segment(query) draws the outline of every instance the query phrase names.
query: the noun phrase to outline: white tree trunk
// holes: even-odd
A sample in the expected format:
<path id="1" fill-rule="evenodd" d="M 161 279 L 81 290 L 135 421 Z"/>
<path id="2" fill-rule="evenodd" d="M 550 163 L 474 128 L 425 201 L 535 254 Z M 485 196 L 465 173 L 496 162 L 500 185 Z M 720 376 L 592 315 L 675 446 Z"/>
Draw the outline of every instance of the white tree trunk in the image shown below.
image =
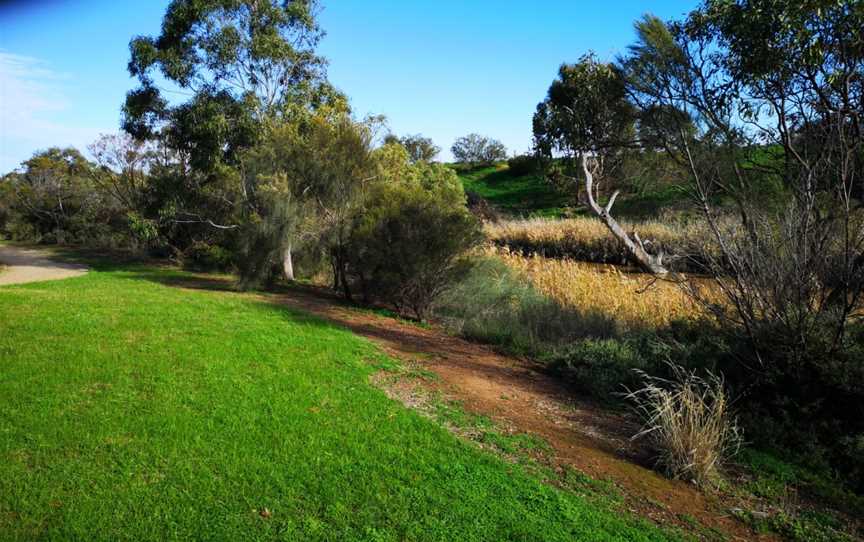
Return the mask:
<path id="1" fill-rule="evenodd" d="M 292 247 L 290 241 L 285 249 L 284 248 L 282 261 L 283 271 L 284 278 L 289 281 L 294 281 L 295 279 L 293 266 L 293 262 Z"/>
<path id="2" fill-rule="evenodd" d="M 644 245 L 638 234 L 634 233 L 635 242 L 611 215 L 611 209 L 620 191 L 614 192 L 605 208 L 600 206 L 594 198 L 594 174 L 588 166 L 588 154 L 582 154 L 582 165 L 585 176 L 586 190 L 590 207 L 603 222 L 615 237 L 620 240 L 640 267 L 653 274 L 663 276 L 670 272 L 663 264 L 663 251 L 656 255 L 649 254 L 645 249 Z"/>

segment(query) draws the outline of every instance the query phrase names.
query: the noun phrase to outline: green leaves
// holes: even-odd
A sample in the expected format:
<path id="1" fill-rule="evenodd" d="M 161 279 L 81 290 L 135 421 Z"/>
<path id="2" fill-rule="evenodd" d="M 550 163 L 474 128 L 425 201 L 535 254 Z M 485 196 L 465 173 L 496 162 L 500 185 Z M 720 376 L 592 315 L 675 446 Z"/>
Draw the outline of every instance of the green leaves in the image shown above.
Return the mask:
<path id="1" fill-rule="evenodd" d="M 577 153 L 607 149 L 626 142 L 631 138 L 635 118 L 633 109 L 627 100 L 624 82 L 620 72 L 614 65 L 600 62 L 592 52 L 581 58 L 577 64 L 565 64 L 560 67 L 558 77 L 550 86 L 546 100 L 539 105 L 534 117 L 534 133 L 538 151 L 550 157 L 553 151 L 568 153 Z"/>
<path id="2" fill-rule="evenodd" d="M 314 53 L 322 34 L 313 16 L 314 2 L 302 1 L 174 0 L 166 11 L 160 36 L 154 37 L 138 36 L 130 42 L 129 73 L 140 81 L 140 87 L 128 94 L 123 110 L 123 128 L 136 138 L 149 138 L 167 124 L 174 148 L 190 153 L 192 164 L 205 173 L 223 162 L 232 163 L 237 150 L 253 143 L 265 119 L 290 113 L 299 100 L 305 108 L 315 107 L 318 91 L 332 94 L 332 88 L 325 84 L 324 61 Z M 194 93 L 192 99 L 178 107 L 170 107 L 153 82 L 157 74 L 180 89 Z"/>

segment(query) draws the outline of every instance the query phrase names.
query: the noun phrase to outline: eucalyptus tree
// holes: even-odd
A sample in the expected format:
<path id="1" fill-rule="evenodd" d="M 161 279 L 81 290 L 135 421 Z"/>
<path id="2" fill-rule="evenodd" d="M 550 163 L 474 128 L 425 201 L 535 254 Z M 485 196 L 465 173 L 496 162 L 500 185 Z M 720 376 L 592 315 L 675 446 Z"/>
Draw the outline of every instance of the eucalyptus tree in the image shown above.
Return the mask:
<path id="1" fill-rule="evenodd" d="M 823 0 L 709 0 L 682 21 L 667 23 L 648 16 L 637 24 L 638 40 L 620 61 L 631 102 L 641 110 L 679 110 L 683 115 L 667 115 L 654 134 L 671 156 L 685 167 L 685 182 L 694 195 L 704 221 L 712 233 L 716 257 L 704 263 L 724 301 L 708 298 L 692 283 L 691 291 L 732 335 L 748 339 L 744 367 L 751 398 L 757 397 L 763 412 L 796 422 L 783 427 L 782 437 L 795 446 L 821 441 L 817 446 L 860 485 L 864 483 L 859 452 L 849 445 L 864 434 L 860 313 L 864 289 L 864 217 L 861 198 L 864 191 L 864 45 L 864 2 Z"/>
<path id="2" fill-rule="evenodd" d="M 278 125 L 294 121 L 320 108 L 348 112 L 347 100 L 326 81 L 326 61 L 314 52 L 323 34 L 317 22 L 317 2 L 304 0 L 174 0 L 167 9 L 158 37 L 137 36 L 130 43 L 129 73 L 138 79 L 139 87 L 129 92 L 123 109 L 123 129 L 138 139 L 158 137 L 177 153 L 175 190 L 168 205 L 178 224 L 189 224 L 239 235 L 245 222 L 270 215 L 265 209 L 279 206 L 261 199 L 268 192 L 256 189 L 259 176 L 243 173 L 243 153 L 264 141 Z"/>
<path id="3" fill-rule="evenodd" d="M 557 175 L 564 178 L 569 189 L 578 194 L 580 181 L 584 182 L 586 198 L 591 209 L 623 245 L 636 263 L 650 272 L 665 275 L 668 271 L 664 264 L 662 253 L 651 254 L 637 232 L 629 233 L 613 218 L 611 211 L 619 192 L 615 191 L 604 205 L 600 205 L 597 186 L 618 166 L 628 150 L 636 145 L 635 128 L 637 113 L 628 98 L 624 79 L 617 65 L 600 62 L 593 53 L 589 53 L 574 64 L 560 66 L 558 77 L 550 86 L 545 100 L 538 105 L 533 121 L 535 152 L 549 162 L 556 158 L 571 167 L 556 170 Z M 577 175 L 570 173 L 577 163 L 581 171 L 581 181 Z"/>
<path id="4" fill-rule="evenodd" d="M 466 136 L 458 138 L 451 147 L 451 152 L 458 163 L 462 163 L 471 166 L 481 166 L 490 165 L 498 161 L 506 159 L 507 155 L 507 148 L 499 141 L 479 134 L 473 133 Z"/>
<path id="5" fill-rule="evenodd" d="M 104 213 L 106 205 L 101 196 L 93 187 L 91 173 L 94 166 L 75 148 L 51 148 L 36 153 L 22 164 L 20 169 L 7 175 L 1 180 L 6 193 L 10 226 L 16 239 L 34 242 L 65 243 L 88 242 L 87 237 L 99 226 L 97 217 Z"/>

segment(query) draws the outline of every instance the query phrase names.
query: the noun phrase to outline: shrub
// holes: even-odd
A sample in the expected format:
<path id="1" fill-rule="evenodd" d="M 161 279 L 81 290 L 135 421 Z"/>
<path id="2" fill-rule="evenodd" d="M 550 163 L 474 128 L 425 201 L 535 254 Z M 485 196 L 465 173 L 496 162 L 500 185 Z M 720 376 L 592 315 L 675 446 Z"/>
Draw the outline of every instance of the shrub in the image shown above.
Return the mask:
<path id="1" fill-rule="evenodd" d="M 231 270 L 234 266 L 233 258 L 231 252 L 221 246 L 202 242 L 195 242 L 188 248 L 184 252 L 182 256 L 183 266 L 189 269 L 199 271 L 216 271 L 225 272 Z"/>
<path id="2" fill-rule="evenodd" d="M 420 134 L 408 135 L 401 137 L 390 134 L 385 139 L 385 144 L 398 144 L 405 148 L 408 153 L 412 163 L 421 161 L 428 162 L 433 162 L 441 149 L 435 145 L 432 139 L 424 137 Z"/>
<path id="3" fill-rule="evenodd" d="M 691 480 L 701 486 L 717 483 L 723 463 L 737 451 L 741 441 L 740 432 L 735 420 L 731 415 L 722 377 L 710 373 L 704 378 L 697 376 L 695 372 L 670 364 L 673 377 L 669 380 L 650 376 L 642 371 L 635 371 L 642 377 L 642 387 L 629 393 L 626 397 L 633 402 L 634 408 L 643 420 L 643 428 L 634 438 L 648 438 L 657 454 L 658 465 L 672 477 Z"/>
<path id="4" fill-rule="evenodd" d="M 571 385 L 600 399 L 613 400 L 617 393 L 638 383 L 634 369 L 644 370 L 647 362 L 630 341 L 611 339 L 586 339 L 556 350 L 545 359 L 551 369 L 560 375 Z"/>
<path id="5" fill-rule="evenodd" d="M 539 163 L 536 157 L 532 155 L 520 155 L 510 158 L 508 161 L 509 172 L 514 176 L 523 176 L 536 173 L 539 169 Z"/>
<path id="6" fill-rule="evenodd" d="M 351 283 L 351 290 L 358 289 L 366 301 L 375 300 L 392 303 L 399 312 L 409 311 L 419 319 L 425 318 L 432 303 L 468 269 L 462 255 L 482 239 L 479 224 L 466 208 L 464 194 L 454 174 L 442 167 L 428 166 L 435 169 L 414 182 L 379 184 L 372 193 L 368 205 L 356 219 L 343 255 L 347 278 Z M 447 175 L 437 179 L 431 173 L 446 171 Z"/>
<path id="7" fill-rule="evenodd" d="M 477 193 L 472 191 L 466 191 L 467 203 L 468 208 L 479 220 L 486 222 L 486 221 L 495 222 L 501 220 L 501 213 L 489 203 L 489 201 Z"/>

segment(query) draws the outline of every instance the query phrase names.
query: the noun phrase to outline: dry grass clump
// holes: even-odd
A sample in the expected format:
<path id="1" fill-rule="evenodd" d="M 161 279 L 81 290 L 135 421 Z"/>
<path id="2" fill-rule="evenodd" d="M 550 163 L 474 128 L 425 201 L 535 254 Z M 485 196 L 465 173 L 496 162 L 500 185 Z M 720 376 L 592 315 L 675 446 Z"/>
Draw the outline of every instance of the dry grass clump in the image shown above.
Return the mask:
<path id="1" fill-rule="evenodd" d="M 588 262 L 621 264 L 626 262 L 628 257 L 623 247 L 599 220 L 593 217 L 580 217 L 564 220 L 541 218 L 523 219 L 484 224 L 484 229 L 487 236 L 493 243 L 523 254 L 535 254 L 555 258 L 568 258 Z M 671 218 L 667 220 L 652 220 L 635 223 L 621 222 L 626 231 L 636 231 L 642 239 L 651 243 L 654 249 L 663 249 L 666 254 L 696 257 L 710 245 L 708 232 L 702 225 L 692 222 L 684 222 Z M 690 259 L 682 257 L 678 261 L 680 270 L 689 270 Z"/>
<path id="2" fill-rule="evenodd" d="M 642 388 L 629 393 L 627 397 L 643 420 L 643 428 L 633 438 L 648 438 L 657 454 L 658 465 L 673 478 L 691 480 L 699 486 L 715 484 L 720 478 L 720 472 L 724 463 L 739 450 L 741 439 L 740 431 L 731 412 L 722 377 L 711 374 L 704 378 L 673 364 L 669 364 L 673 376 L 669 380 L 650 376 L 638 370 L 644 384 Z"/>
<path id="3" fill-rule="evenodd" d="M 494 248 L 489 251 L 502 260 L 511 268 L 527 276 L 537 290 L 565 306 L 584 311 L 593 311 L 607 315 L 630 329 L 651 328 L 661 327 L 674 320 L 699 318 L 701 310 L 678 285 L 663 281 L 655 281 L 651 276 L 639 273 L 625 273 L 614 266 L 582 263 L 567 259 L 557 259 L 545 258 L 538 255 L 523 256 L 503 248 Z"/>

